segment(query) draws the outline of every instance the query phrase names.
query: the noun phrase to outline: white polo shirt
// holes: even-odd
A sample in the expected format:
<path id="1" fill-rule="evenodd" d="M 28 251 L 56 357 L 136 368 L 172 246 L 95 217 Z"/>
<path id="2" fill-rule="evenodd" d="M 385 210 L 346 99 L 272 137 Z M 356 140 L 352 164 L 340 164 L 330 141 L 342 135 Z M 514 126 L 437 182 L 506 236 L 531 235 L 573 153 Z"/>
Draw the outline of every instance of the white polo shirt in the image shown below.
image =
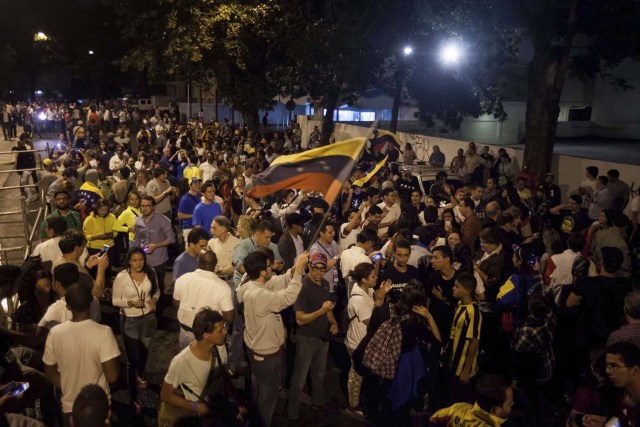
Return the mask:
<path id="1" fill-rule="evenodd" d="M 221 242 L 218 238 L 213 238 L 209 240 L 208 244 L 208 248 L 212 250 L 216 254 L 217 260 L 217 265 L 222 268 L 232 265 L 233 257 L 233 251 L 236 246 L 240 243 L 240 239 L 230 234 L 225 243 Z"/>
<path id="2" fill-rule="evenodd" d="M 348 273 L 354 269 L 358 264 L 363 263 L 372 263 L 371 259 L 367 256 L 364 249 L 358 246 L 354 246 L 342 252 L 340 259 L 341 265 L 341 271 L 344 278 L 348 278 Z"/>

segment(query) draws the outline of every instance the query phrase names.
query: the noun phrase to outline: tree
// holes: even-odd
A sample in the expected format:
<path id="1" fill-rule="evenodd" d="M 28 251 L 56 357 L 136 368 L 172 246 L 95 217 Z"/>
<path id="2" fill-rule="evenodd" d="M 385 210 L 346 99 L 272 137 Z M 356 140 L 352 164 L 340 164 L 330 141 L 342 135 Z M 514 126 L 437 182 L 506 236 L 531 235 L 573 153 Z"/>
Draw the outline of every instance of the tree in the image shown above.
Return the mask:
<path id="1" fill-rule="evenodd" d="M 637 57 L 640 53 L 640 0 L 581 1 L 577 0 L 537 1 L 519 0 L 514 3 L 520 20 L 525 26 L 534 48 L 534 55 L 530 64 L 527 108 L 525 125 L 526 131 L 524 164 L 540 176 L 550 170 L 557 127 L 560 99 L 567 75 L 585 79 L 599 76 L 609 79 L 607 71 L 628 57 Z M 611 82 L 625 87 L 626 82 L 617 80 Z"/>

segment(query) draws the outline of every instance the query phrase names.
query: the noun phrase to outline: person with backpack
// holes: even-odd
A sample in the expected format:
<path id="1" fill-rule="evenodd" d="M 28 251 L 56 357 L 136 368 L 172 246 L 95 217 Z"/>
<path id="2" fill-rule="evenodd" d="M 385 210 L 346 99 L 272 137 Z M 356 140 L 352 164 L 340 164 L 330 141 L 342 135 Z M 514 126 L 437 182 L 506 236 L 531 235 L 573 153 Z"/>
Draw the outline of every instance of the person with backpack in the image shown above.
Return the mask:
<path id="1" fill-rule="evenodd" d="M 422 403 L 422 399 L 430 384 L 430 371 L 427 369 L 430 351 L 438 352 L 442 338 L 438 327 L 427 307 L 427 298 L 422 284 L 416 280 L 410 280 L 401 292 L 396 289 L 391 291 L 391 295 L 398 294 L 396 303 L 389 310 L 390 317 L 382 323 L 373 335 L 366 347 L 362 364 L 378 378 L 380 404 L 380 413 L 375 417 L 378 425 L 410 425 L 410 411 L 416 402 Z M 370 419 L 377 409 L 368 407 Z"/>

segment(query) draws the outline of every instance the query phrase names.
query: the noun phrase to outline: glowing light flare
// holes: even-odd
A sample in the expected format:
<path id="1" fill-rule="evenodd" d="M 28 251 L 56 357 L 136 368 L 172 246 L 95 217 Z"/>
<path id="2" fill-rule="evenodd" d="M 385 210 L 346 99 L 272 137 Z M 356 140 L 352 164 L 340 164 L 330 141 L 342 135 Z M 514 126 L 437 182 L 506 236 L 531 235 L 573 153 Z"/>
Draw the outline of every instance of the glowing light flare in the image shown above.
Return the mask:
<path id="1" fill-rule="evenodd" d="M 403 53 L 405 56 L 409 56 L 413 54 L 414 51 L 412 47 L 411 46 L 407 46 L 403 48 Z"/>
<path id="2" fill-rule="evenodd" d="M 447 65 L 452 64 L 456 64 L 460 62 L 463 58 L 463 50 L 459 44 L 453 42 L 449 42 L 442 47 L 440 51 L 440 57 L 442 62 Z"/>

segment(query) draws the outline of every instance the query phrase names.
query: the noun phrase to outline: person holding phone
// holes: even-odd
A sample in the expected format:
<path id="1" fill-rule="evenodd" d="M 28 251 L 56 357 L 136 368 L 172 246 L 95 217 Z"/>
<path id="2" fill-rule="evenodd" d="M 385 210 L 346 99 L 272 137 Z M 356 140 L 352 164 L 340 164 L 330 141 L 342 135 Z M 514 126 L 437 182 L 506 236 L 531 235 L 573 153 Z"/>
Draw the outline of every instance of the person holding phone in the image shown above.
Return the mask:
<path id="1" fill-rule="evenodd" d="M 137 399 L 137 388 L 146 389 L 148 384 L 144 377 L 149 348 L 150 339 L 156 328 L 156 319 L 154 313 L 160 294 L 155 271 L 146 264 L 146 256 L 141 248 L 133 247 L 127 256 L 128 268 L 120 272 L 114 280 L 112 302 L 115 307 L 120 307 L 121 319 L 121 327 L 127 359 L 127 379 L 132 407 L 138 415 L 143 408 Z"/>

